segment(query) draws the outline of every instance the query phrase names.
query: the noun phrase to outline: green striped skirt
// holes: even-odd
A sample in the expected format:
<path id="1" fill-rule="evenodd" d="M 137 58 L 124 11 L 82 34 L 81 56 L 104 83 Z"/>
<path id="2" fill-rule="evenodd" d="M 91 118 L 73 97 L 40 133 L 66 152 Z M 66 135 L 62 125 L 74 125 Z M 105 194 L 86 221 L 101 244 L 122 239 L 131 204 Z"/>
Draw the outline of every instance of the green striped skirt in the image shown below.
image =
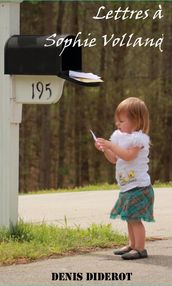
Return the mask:
<path id="1" fill-rule="evenodd" d="M 152 222 L 155 221 L 153 215 L 154 193 L 152 186 L 147 186 L 149 187 L 138 187 L 125 192 L 120 192 L 119 195 L 118 199 L 110 214 L 110 218 L 114 219 L 118 217 L 119 217 L 123 220 L 128 221 L 138 221 L 143 220 L 148 222 Z"/>

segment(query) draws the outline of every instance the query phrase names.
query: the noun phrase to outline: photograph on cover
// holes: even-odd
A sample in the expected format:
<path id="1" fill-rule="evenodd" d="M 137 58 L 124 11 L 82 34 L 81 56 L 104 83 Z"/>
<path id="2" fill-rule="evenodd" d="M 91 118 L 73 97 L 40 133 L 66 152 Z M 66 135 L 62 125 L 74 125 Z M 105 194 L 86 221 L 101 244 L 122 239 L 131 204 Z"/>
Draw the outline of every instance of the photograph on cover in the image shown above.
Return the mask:
<path id="1" fill-rule="evenodd" d="M 171 62 L 172 40 L 172 1 L 91 1 L 87 0 L 69 1 L 0 0 L 0 163 L 0 285 L 123 285 L 159 285 L 172 286 L 172 226 L 171 222 L 172 212 L 171 206 L 172 194 L 172 154 L 171 150 L 172 128 L 172 67 Z"/>

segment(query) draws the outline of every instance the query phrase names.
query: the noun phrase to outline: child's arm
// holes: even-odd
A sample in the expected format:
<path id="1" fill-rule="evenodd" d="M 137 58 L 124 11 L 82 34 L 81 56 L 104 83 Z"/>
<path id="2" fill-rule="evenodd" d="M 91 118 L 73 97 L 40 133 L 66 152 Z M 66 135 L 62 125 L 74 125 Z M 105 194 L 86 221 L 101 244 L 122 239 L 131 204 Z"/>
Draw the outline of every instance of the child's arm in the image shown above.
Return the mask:
<path id="1" fill-rule="evenodd" d="M 108 148 L 103 148 L 97 141 L 96 139 L 95 146 L 98 150 L 103 152 L 105 157 L 106 157 L 106 158 L 110 163 L 115 164 L 117 160 L 117 159 L 113 151 L 112 151 Z"/>
<path id="2" fill-rule="evenodd" d="M 110 163 L 115 164 L 117 160 L 117 158 L 113 152 L 109 149 L 107 149 L 104 151 L 104 155 L 106 158 Z"/>
<path id="3" fill-rule="evenodd" d="M 109 141 L 102 138 L 98 138 L 97 141 L 97 143 L 105 150 L 109 148 L 114 155 L 115 156 L 117 156 L 122 159 L 126 161 L 128 161 L 132 160 L 136 158 L 138 154 L 141 149 L 141 147 L 135 147 L 127 149 L 122 148 L 116 144 L 113 143 Z"/>

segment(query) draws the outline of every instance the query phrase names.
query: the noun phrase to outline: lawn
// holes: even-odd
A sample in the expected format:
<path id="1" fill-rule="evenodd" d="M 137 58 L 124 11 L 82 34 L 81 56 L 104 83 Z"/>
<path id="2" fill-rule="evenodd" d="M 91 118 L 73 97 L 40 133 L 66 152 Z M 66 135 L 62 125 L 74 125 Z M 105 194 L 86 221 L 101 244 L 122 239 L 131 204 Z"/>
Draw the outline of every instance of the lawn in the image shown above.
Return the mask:
<path id="1" fill-rule="evenodd" d="M 46 223 L 38 224 L 25 223 L 21 220 L 14 228 L 12 225 L 10 230 L 2 228 L 0 230 L 0 265 L 7 265 L 15 263 L 25 263 L 40 259 L 57 256 L 67 255 L 84 252 L 92 251 L 98 248 L 110 248 L 125 244 L 127 240 L 125 236 L 115 232 L 112 228 L 110 224 L 106 225 L 96 225 L 94 224 L 86 229 L 83 229 L 79 227 L 71 228 L 66 225 L 66 227 L 60 227 L 44 224 Z"/>

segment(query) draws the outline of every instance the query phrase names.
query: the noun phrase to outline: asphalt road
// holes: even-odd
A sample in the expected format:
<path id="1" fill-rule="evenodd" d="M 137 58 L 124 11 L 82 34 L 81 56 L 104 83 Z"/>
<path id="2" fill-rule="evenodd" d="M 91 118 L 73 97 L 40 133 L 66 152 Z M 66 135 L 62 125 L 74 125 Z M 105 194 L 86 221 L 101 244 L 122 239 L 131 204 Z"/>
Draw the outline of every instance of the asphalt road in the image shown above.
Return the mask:
<path id="1" fill-rule="evenodd" d="M 59 193 L 35 195 L 25 195 L 19 196 L 19 215 L 24 221 L 39 222 L 45 222 L 61 226 L 65 226 L 65 218 L 66 218 L 68 226 L 76 226 L 87 227 L 93 223 L 100 224 L 105 224 L 112 223 L 113 227 L 123 233 L 127 232 L 126 224 L 119 219 L 110 221 L 109 216 L 110 211 L 118 196 L 118 190 L 113 191 L 96 191 L 73 193 L 65 193 L 57 194 Z M 155 191 L 155 223 L 145 223 L 147 231 L 147 236 L 166 237 L 172 236 L 172 188 L 157 188 Z"/>

